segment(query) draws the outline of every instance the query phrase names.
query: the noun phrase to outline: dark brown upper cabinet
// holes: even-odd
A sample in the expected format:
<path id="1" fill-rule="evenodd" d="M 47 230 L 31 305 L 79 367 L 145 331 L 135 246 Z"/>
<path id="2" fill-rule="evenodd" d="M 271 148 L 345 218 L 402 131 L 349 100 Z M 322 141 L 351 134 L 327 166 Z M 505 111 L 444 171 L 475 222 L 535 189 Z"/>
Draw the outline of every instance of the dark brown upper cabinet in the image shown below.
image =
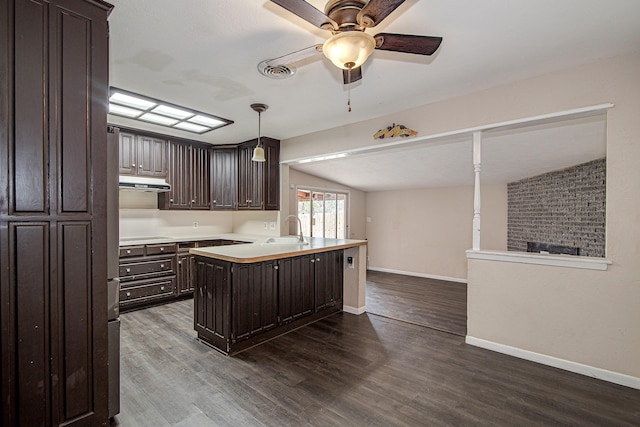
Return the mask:
<path id="1" fill-rule="evenodd" d="M 137 135 L 125 132 L 120 132 L 119 151 L 119 173 L 122 175 L 132 175 L 163 178 L 167 176 L 167 156 L 166 141 L 156 137 L 141 135 Z"/>
<path id="2" fill-rule="evenodd" d="M 261 140 L 265 153 L 266 162 L 255 162 L 251 160 L 254 149 L 257 143 L 256 139 L 241 143 L 238 147 L 238 197 L 237 210 L 279 210 L 279 155 L 280 141 L 262 136 Z"/>
<path id="3" fill-rule="evenodd" d="M 0 177 L 0 314 L 2 328 L 0 335 L 0 426 L 95 426 L 108 424 L 107 291 L 107 161 L 108 16 L 111 6 L 103 1 L 65 0 L 2 0 L 0 4 Z"/>
<path id="4" fill-rule="evenodd" d="M 211 156 L 209 147 L 197 144 L 169 141 L 167 146 L 168 168 L 168 181 L 171 186 L 171 191 L 159 194 L 159 209 L 194 209 L 207 210 L 211 208 L 210 197 L 211 179 L 210 170 Z"/>
<path id="5" fill-rule="evenodd" d="M 237 206 L 238 170 L 238 150 L 237 146 L 217 147 L 215 145 L 211 151 L 212 160 L 211 161 L 212 190 L 211 201 L 213 210 L 235 210 Z"/>

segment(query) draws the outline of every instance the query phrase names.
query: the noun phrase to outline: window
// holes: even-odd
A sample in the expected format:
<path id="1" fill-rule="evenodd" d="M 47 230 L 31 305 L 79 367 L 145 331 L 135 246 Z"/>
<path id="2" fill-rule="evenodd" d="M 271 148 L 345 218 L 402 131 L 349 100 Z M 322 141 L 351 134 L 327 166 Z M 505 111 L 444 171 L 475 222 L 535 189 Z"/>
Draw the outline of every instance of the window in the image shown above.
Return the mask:
<path id="1" fill-rule="evenodd" d="M 348 204 L 348 192 L 329 191 L 306 188 L 297 188 L 297 213 L 302 223 L 302 231 L 304 236 L 345 239 L 348 238 L 347 210 Z"/>

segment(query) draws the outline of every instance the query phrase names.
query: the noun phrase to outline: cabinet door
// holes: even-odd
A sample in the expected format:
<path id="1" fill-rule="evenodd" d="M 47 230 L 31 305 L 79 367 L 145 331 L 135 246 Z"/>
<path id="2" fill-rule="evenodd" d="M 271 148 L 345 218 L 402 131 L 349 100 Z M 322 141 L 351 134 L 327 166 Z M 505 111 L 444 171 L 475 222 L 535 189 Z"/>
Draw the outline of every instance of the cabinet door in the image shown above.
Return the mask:
<path id="1" fill-rule="evenodd" d="M 204 147 L 192 146 L 190 158 L 191 168 L 191 180 L 190 207 L 193 209 L 210 209 L 210 154 L 209 149 Z"/>
<path id="2" fill-rule="evenodd" d="M 0 180 L 0 346 L 0 426 L 95 426 L 108 424 L 107 295 L 107 138 L 108 38 L 107 17 L 110 7 L 106 2 L 71 0 L 31 1 L 3 0 L 0 4 Z"/>
<path id="3" fill-rule="evenodd" d="M 314 309 L 314 270 L 315 258 L 311 255 L 305 255 L 303 256 L 281 259 L 279 263 L 279 272 L 278 319 L 280 324 L 288 323 L 299 318 L 303 317 L 312 313 Z"/>
<path id="4" fill-rule="evenodd" d="M 167 209 L 188 209 L 190 202 L 191 183 L 190 170 L 191 163 L 190 158 L 189 145 L 170 141 L 168 144 L 168 156 L 169 160 L 168 175 L 168 181 L 171 186 L 171 192 L 161 194 L 161 199 L 164 198 L 165 203 L 160 206 Z"/>
<path id="5" fill-rule="evenodd" d="M 119 137 L 119 173 L 125 175 L 136 175 L 137 170 L 136 155 L 135 135 L 128 133 L 120 132 Z"/>
<path id="6" fill-rule="evenodd" d="M 255 162 L 251 160 L 254 149 L 256 145 L 256 140 L 244 142 L 238 146 L 238 209 L 247 210 L 258 210 L 263 209 L 263 186 L 264 182 L 262 177 L 263 171 L 263 162 Z"/>
<path id="7" fill-rule="evenodd" d="M 279 210 L 280 194 L 280 166 L 279 161 L 280 141 L 268 138 L 263 138 L 263 145 L 265 153 L 266 162 L 264 164 L 263 179 L 264 179 L 262 188 L 264 192 L 263 197 L 265 210 Z"/>
<path id="8" fill-rule="evenodd" d="M 191 271 L 194 257 L 188 254 L 181 254 L 177 255 L 176 279 L 177 283 L 177 294 L 179 295 L 191 293 L 193 292 L 193 281 L 191 277 L 192 273 Z"/>
<path id="9" fill-rule="evenodd" d="M 316 311 L 320 311 L 340 304 L 342 302 L 343 284 L 343 250 L 315 254 L 315 272 L 316 294 Z"/>
<path id="10" fill-rule="evenodd" d="M 164 140 L 147 136 L 136 136 L 138 172 L 136 173 L 140 176 L 159 177 L 167 177 L 166 147 L 166 141 Z"/>
<path id="11" fill-rule="evenodd" d="M 278 266 L 276 261 L 268 261 L 263 263 L 245 264 L 235 264 L 233 271 L 233 321 L 232 342 L 240 341 L 265 331 L 275 326 L 277 318 L 277 306 Z"/>
<path id="12" fill-rule="evenodd" d="M 236 207 L 236 203 L 238 192 L 238 175 L 237 171 L 238 161 L 238 152 L 237 147 L 217 148 L 213 147 L 212 152 L 212 208 L 215 210 L 234 210 Z"/>
<path id="13" fill-rule="evenodd" d="M 196 275 L 194 295 L 194 327 L 198 334 L 218 348 L 228 352 L 231 335 L 231 307 L 230 284 L 230 274 L 231 264 L 227 262 L 199 257 L 195 257 Z"/>

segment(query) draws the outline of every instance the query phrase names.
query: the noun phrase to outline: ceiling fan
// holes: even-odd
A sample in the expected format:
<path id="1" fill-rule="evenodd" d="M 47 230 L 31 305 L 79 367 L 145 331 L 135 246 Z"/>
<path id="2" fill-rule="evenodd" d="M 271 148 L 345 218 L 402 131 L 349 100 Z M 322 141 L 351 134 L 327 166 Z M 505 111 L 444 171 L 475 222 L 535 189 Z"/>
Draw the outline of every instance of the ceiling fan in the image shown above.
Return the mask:
<path id="1" fill-rule="evenodd" d="M 322 44 L 315 45 L 271 60 L 263 61 L 266 66 L 275 67 L 287 65 L 321 52 L 338 67 L 342 69 L 344 85 L 362 79 L 361 66 L 375 49 L 423 55 L 432 55 L 441 44 L 442 37 L 425 36 L 404 34 L 380 33 L 373 36 L 365 32 L 366 28 L 375 27 L 406 0 L 328 0 L 324 13 L 303 0 L 270 0 L 301 18 L 318 27 L 330 31 L 333 35 Z"/>

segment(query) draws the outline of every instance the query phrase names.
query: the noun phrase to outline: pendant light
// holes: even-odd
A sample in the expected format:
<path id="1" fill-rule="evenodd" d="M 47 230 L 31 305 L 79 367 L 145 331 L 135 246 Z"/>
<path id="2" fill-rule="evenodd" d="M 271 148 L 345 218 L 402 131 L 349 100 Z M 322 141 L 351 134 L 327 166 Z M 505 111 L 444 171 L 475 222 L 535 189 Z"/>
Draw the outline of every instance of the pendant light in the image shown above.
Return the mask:
<path id="1" fill-rule="evenodd" d="M 257 103 L 250 106 L 254 111 L 258 112 L 259 119 L 258 124 L 258 137 L 257 144 L 253 151 L 252 161 L 261 162 L 265 162 L 265 155 L 264 150 L 261 144 L 261 113 L 268 109 L 268 106 L 265 104 Z"/>

